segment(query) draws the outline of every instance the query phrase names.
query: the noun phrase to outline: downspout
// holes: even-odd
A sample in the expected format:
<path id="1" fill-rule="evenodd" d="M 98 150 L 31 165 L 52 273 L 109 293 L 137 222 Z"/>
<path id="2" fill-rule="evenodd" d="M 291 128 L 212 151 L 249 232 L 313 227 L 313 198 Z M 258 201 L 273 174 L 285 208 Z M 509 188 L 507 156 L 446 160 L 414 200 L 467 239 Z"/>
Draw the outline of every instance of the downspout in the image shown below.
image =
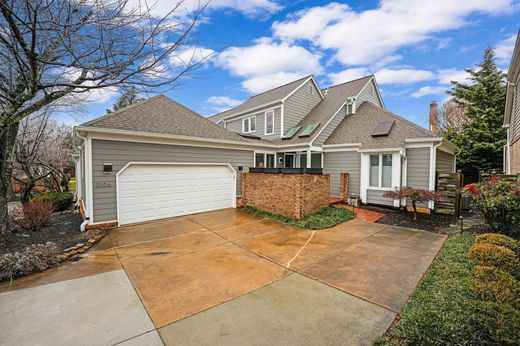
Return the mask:
<path id="1" fill-rule="evenodd" d="M 407 159 L 406 155 L 404 153 L 404 148 L 403 151 L 400 151 L 400 158 L 401 158 L 400 162 L 401 166 L 400 173 L 399 195 L 399 209 L 401 209 L 402 205 L 402 197 L 403 179 L 403 170 L 404 164 L 403 164 Z"/>
<path id="2" fill-rule="evenodd" d="M 83 232 L 86 230 L 86 227 L 89 223 L 89 215 L 87 216 L 86 214 L 85 220 L 81 223 L 80 227 L 80 231 Z M 74 134 L 78 137 L 84 142 L 82 143 L 86 143 L 87 138 L 79 134 L 80 133 L 75 131 Z M 77 202 L 77 207 L 79 207 L 79 199 Z M 84 193 L 83 190 L 82 193 Z M 86 187 L 86 184 L 85 185 Z"/>
<path id="3" fill-rule="evenodd" d="M 435 190 L 436 184 L 436 164 L 437 152 L 437 148 L 441 146 L 443 144 L 443 140 L 442 139 L 439 143 L 433 146 L 433 161 L 432 163 L 434 168 L 432 172 L 431 172 L 433 175 L 433 190 Z M 435 208 L 435 202 L 431 202 L 432 209 L 434 212 Z"/>

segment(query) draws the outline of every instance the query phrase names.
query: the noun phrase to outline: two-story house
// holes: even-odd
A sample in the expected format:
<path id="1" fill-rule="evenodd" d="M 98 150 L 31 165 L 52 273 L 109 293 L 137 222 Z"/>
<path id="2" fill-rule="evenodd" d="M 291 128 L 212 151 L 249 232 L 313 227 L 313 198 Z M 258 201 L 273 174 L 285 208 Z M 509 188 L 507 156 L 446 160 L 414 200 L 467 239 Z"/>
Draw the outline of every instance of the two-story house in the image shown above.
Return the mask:
<path id="1" fill-rule="evenodd" d="M 456 147 L 442 138 L 388 111 L 385 107 L 374 75 L 322 89 L 313 76 L 308 76 L 251 97 L 237 107 L 208 118 L 203 117 L 162 95 L 154 97 L 76 127 L 75 131 L 79 152 L 77 171 L 80 203 L 90 223 L 116 222 L 126 224 L 236 206 L 236 197 L 240 195 L 242 173 L 250 167 L 322 168 L 323 172 L 331 175 L 331 196 L 340 195 L 340 173 L 349 173 L 349 193 L 358 196 L 362 202 L 397 207 L 400 203 L 382 196 L 386 191 L 405 186 L 434 190 L 436 172 L 454 172 Z"/>
<path id="2" fill-rule="evenodd" d="M 520 174 L 520 32 L 519 32 L 507 76 L 507 91 L 505 112 L 504 119 L 504 125 L 507 129 L 507 143 L 504 149 L 504 170 L 506 174 Z"/>

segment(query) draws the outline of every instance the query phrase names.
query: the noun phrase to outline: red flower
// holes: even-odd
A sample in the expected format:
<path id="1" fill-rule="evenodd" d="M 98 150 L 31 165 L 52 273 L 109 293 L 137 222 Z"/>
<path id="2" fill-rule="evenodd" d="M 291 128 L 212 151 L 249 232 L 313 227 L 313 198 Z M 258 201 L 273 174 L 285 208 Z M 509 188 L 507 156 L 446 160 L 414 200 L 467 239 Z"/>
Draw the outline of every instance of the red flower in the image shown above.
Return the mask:
<path id="1" fill-rule="evenodd" d="M 496 177 L 492 177 L 488 179 L 488 182 L 494 182 L 498 181 L 498 178 Z"/>
<path id="2" fill-rule="evenodd" d="M 514 194 L 518 196 L 520 196 L 520 188 L 516 188 L 518 189 L 515 189 Z"/>
<path id="3" fill-rule="evenodd" d="M 468 184 L 464 189 L 472 194 L 476 195 L 480 194 L 481 191 L 476 187 L 472 184 Z"/>

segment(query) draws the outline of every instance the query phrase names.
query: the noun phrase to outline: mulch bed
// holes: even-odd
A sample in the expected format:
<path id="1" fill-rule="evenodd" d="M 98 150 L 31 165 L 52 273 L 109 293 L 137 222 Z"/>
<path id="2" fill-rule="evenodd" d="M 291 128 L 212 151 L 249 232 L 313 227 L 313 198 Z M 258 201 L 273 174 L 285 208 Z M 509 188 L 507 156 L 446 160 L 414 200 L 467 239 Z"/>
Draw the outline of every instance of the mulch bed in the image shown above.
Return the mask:
<path id="1" fill-rule="evenodd" d="M 88 235 L 80 231 L 80 227 L 82 220 L 78 212 L 71 210 L 66 211 L 58 212 L 53 214 L 48 225 L 39 231 L 35 232 L 30 232 L 22 230 L 15 230 L 11 235 L 0 236 L 0 255 L 18 251 L 22 251 L 27 247 L 33 244 L 43 244 L 47 242 L 54 242 L 58 248 L 62 250 L 88 239 Z"/>
<path id="2" fill-rule="evenodd" d="M 413 219 L 413 215 L 404 211 L 393 209 L 370 206 L 366 206 L 361 209 L 364 209 L 374 211 L 384 214 L 382 218 L 376 221 L 376 223 L 384 224 L 402 227 L 418 229 L 433 232 L 438 232 L 442 229 L 447 227 L 457 221 L 456 217 L 442 214 L 433 214 L 429 215 L 418 213 L 418 220 L 414 221 Z"/>

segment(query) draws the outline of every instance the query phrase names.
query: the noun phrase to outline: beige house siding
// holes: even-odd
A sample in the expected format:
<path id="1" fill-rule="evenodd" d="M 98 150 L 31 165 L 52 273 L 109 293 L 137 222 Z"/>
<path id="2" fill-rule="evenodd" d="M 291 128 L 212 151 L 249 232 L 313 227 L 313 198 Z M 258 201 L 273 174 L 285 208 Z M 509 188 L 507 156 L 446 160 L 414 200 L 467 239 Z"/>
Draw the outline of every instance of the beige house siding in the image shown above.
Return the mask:
<path id="1" fill-rule="evenodd" d="M 288 97 L 284 104 L 284 133 L 288 131 L 291 128 L 297 125 L 322 99 L 312 80 L 309 80 L 292 95 Z M 312 95 L 310 92 L 310 88 L 312 88 Z"/>
<path id="2" fill-rule="evenodd" d="M 440 173 L 454 173 L 455 171 L 455 163 L 454 159 L 456 157 L 452 154 L 447 153 L 441 150 L 437 149 L 436 158 L 436 171 Z"/>
<path id="3" fill-rule="evenodd" d="M 256 115 L 256 131 L 247 134 L 250 135 L 260 137 L 266 139 L 273 139 L 281 137 L 280 133 L 281 125 L 281 106 L 275 106 L 275 108 L 271 107 L 267 107 L 260 110 L 247 115 L 248 116 Z M 265 135 L 265 112 L 270 110 L 274 110 L 274 134 L 270 135 Z M 237 119 L 226 121 L 226 129 L 232 132 L 242 133 L 242 119 L 247 116 L 242 116 Z"/>
<path id="4" fill-rule="evenodd" d="M 516 142 L 512 143 L 510 147 L 510 153 L 511 163 L 510 161 L 511 169 L 511 174 L 520 174 L 520 137 Z"/>
<path id="5" fill-rule="evenodd" d="M 410 187 L 429 190 L 430 161 L 430 150 L 429 146 L 424 148 L 412 148 L 406 149 L 407 165 L 407 181 L 406 185 Z"/>
<path id="6" fill-rule="evenodd" d="M 129 162 L 181 162 L 204 163 L 229 163 L 237 172 L 237 194 L 241 194 L 241 176 L 237 166 L 241 165 L 246 172 L 249 166 L 253 166 L 253 151 L 183 146 L 129 142 L 98 140 L 92 140 L 92 166 L 93 194 L 93 210 L 94 222 L 100 222 L 111 221 L 117 219 L 116 186 L 116 173 L 120 170 Z M 113 167 L 113 173 L 107 174 L 103 172 L 103 163 L 111 163 Z"/>
<path id="7" fill-rule="evenodd" d="M 517 83 L 517 85 L 514 92 L 513 99 L 513 104 L 510 125 L 512 137 L 511 135 L 511 142 L 515 142 L 516 140 L 520 138 L 520 87 Z"/>
<path id="8" fill-rule="evenodd" d="M 378 91 L 377 93 L 378 88 L 373 80 L 368 83 L 367 84 L 361 92 L 356 101 L 356 103 L 358 107 L 360 106 L 362 102 L 367 101 L 368 101 L 382 108 L 384 108 L 384 107 L 380 100 L 378 96 Z"/>
<path id="9" fill-rule="evenodd" d="M 323 173 L 330 174 L 331 187 L 330 190 L 332 196 L 340 196 L 340 173 L 349 173 L 349 194 L 360 195 L 360 180 L 361 154 L 356 151 L 345 151 L 343 152 L 328 152 L 324 153 L 324 162 Z"/>

